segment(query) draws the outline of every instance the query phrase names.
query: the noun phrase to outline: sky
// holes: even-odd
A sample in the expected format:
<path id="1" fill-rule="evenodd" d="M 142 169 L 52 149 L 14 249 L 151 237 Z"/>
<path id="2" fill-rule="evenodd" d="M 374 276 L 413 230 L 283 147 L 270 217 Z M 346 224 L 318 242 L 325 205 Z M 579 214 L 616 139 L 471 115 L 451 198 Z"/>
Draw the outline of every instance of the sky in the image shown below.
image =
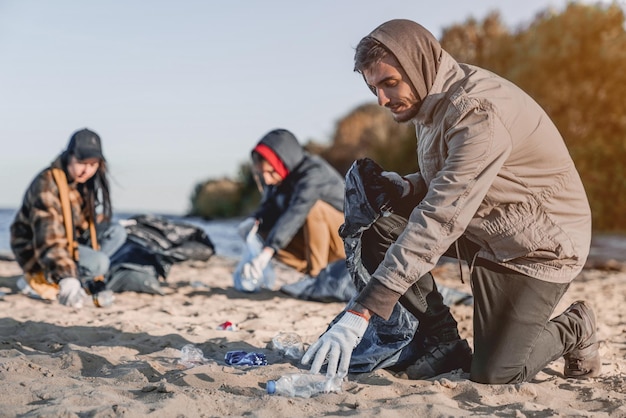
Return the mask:
<path id="1" fill-rule="evenodd" d="M 411 0 L 380 1 L 368 0 L 265 1 L 135 0 L 0 0 L 0 181 L 0 208 L 18 208 L 32 178 L 64 150 L 73 131 L 87 127 L 100 134 L 109 169 L 114 211 L 182 215 L 190 209 L 190 198 L 196 184 L 212 179 L 237 177 L 239 167 L 248 160 L 249 151 L 264 134 L 277 127 L 291 130 L 303 144 L 311 140 L 328 145 L 338 121 L 360 105 L 375 100 L 358 75 L 352 71 L 354 49 L 360 39 L 384 21 L 396 18 L 416 20 L 439 38 L 443 28 L 473 17 L 481 21 L 490 11 L 499 11 L 503 20 L 511 29 L 531 22 L 538 12 L 551 8 L 560 12 L 567 0 L 441 0 L 430 2 Z"/>

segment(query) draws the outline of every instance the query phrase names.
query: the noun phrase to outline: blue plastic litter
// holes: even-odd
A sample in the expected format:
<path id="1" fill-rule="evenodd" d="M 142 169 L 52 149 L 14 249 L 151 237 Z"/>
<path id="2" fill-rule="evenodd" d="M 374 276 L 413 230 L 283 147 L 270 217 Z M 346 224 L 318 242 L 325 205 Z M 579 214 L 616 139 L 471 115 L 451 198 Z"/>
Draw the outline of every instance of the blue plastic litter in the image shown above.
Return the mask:
<path id="1" fill-rule="evenodd" d="M 264 366 L 268 364 L 265 355 L 262 353 L 239 351 L 230 351 L 225 354 L 225 362 L 229 365 L 241 365 L 260 366 Z"/>

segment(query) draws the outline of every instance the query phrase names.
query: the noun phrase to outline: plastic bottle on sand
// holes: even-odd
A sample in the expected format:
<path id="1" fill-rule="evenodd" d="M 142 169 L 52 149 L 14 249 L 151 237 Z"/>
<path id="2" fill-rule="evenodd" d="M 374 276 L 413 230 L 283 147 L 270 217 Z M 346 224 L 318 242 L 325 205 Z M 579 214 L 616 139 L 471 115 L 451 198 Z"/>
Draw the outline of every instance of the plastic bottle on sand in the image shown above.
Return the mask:
<path id="1" fill-rule="evenodd" d="M 272 380 L 268 381 L 266 386 L 268 394 L 277 394 L 285 396 L 308 398 L 317 394 L 333 392 L 340 392 L 343 379 L 337 377 L 329 378 L 322 374 L 300 373 L 292 373 L 283 376 L 277 380 Z"/>
<path id="2" fill-rule="evenodd" d="M 304 350 L 301 337 L 297 333 L 291 332 L 281 332 L 272 338 L 270 348 L 281 353 L 287 358 L 299 360 L 304 355 Z"/>

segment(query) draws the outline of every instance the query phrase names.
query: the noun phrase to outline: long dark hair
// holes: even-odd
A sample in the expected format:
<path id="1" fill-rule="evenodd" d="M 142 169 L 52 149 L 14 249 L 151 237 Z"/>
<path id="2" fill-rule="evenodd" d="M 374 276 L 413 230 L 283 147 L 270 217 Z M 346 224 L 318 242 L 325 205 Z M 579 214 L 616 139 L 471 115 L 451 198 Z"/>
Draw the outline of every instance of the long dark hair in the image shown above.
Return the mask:
<path id="1" fill-rule="evenodd" d="M 112 209 L 109 183 L 107 175 L 107 163 L 102 157 L 99 162 L 99 167 L 95 174 L 89 180 L 84 183 L 77 185 L 77 189 L 83 198 L 83 212 L 88 220 L 92 220 L 95 224 L 98 213 L 102 215 L 101 221 L 107 222 L 111 220 L 112 216 Z M 62 162 L 65 168 L 67 168 L 71 154 L 71 152 L 67 150 L 62 153 Z"/>

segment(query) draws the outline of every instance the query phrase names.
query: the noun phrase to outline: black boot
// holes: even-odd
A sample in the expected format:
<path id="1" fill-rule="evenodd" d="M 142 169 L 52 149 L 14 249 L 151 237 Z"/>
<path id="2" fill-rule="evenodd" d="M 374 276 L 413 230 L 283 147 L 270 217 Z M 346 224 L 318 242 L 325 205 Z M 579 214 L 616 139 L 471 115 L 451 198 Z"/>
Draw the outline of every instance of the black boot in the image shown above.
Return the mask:
<path id="1" fill-rule="evenodd" d="M 565 362 L 564 373 L 565 377 L 584 379 L 599 376 L 601 369 L 601 361 L 598 348 L 598 344 L 596 330 L 596 322 L 594 313 L 590 306 L 584 301 L 577 301 L 570 306 L 565 312 L 577 317 L 581 319 L 581 335 L 579 344 L 571 351 L 564 355 Z"/>
<path id="2" fill-rule="evenodd" d="M 461 338 L 458 332 L 457 322 L 453 317 L 448 306 L 444 304 L 442 296 L 437 289 L 431 276 L 424 277 L 419 280 L 432 280 L 432 289 L 426 296 L 427 307 L 424 313 L 415 310 L 411 310 L 419 321 L 416 338 L 421 338 L 422 354 L 415 362 L 406 369 L 407 377 L 411 379 L 426 379 L 458 369 L 469 372 L 471 368 L 472 352 L 467 340 Z M 407 292 L 401 299 L 404 306 L 415 306 L 416 293 Z M 426 283 L 422 282 L 421 285 L 423 290 Z M 409 300 L 402 299 L 413 299 L 413 303 Z"/>
<path id="3" fill-rule="evenodd" d="M 430 338 L 425 342 L 423 354 L 417 361 L 406 369 L 406 374 L 409 379 L 418 380 L 428 379 L 454 370 L 461 369 L 465 372 L 469 372 L 471 367 L 472 355 L 472 351 L 466 339 L 459 339 L 445 342 L 441 342 L 434 338 Z"/>

